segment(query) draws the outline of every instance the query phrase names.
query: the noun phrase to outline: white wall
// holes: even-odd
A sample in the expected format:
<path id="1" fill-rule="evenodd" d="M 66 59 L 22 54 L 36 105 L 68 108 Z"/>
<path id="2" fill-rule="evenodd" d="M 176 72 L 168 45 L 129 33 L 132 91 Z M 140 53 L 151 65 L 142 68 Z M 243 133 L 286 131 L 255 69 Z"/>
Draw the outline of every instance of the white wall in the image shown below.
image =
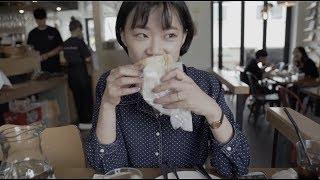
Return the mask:
<path id="1" fill-rule="evenodd" d="M 186 1 L 187 4 L 191 13 L 194 22 L 198 31 L 198 33 L 194 38 L 189 50 L 182 58 L 183 62 L 188 66 L 192 66 L 196 68 L 204 70 L 209 68 L 210 67 L 211 67 L 211 32 L 211 24 L 210 5 L 210 1 Z"/>

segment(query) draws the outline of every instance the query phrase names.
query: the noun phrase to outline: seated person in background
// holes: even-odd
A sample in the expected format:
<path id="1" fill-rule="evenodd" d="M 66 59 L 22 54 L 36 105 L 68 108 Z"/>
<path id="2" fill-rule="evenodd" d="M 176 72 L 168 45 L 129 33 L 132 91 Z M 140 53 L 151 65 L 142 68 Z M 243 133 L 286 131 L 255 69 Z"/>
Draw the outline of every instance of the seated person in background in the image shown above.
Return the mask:
<path id="1" fill-rule="evenodd" d="M 305 50 L 304 47 L 296 47 L 293 52 L 293 59 L 295 63 L 295 64 L 299 69 L 300 73 L 304 73 L 305 75 L 305 76 L 304 80 L 309 79 L 314 80 L 312 79 L 316 79 L 319 77 L 319 73 L 317 68 L 313 60 L 311 59 L 310 59 Z"/>
<path id="2" fill-rule="evenodd" d="M 308 56 L 304 48 L 304 47 L 299 46 L 301 47 L 296 47 L 293 52 L 293 59 L 295 66 L 299 69 L 299 73 L 304 73 L 305 75 L 303 79 L 302 79 L 297 82 L 295 82 L 293 86 L 289 87 L 289 89 L 299 96 L 302 101 L 307 97 L 307 95 L 299 91 L 299 88 L 306 86 L 311 86 L 315 83 L 318 83 L 314 81 L 319 77 L 319 72 L 317 67 L 313 60 Z M 292 98 L 293 99 L 289 99 L 291 107 L 295 110 L 295 106 L 296 100 Z M 311 104 L 311 101 L 307 102 Z"/>
<path id="3" fill-rule="evenodd" d="M 244 73 L 241 76 L 241 80 L 249 85 L 251 84 L 249 81 L 247 74 L 247 72 L 250 72 L 255 78 L 252 80 L 257 80 L 257 82 L 253 82 L 258 86 L 257 92 L 258 91 L 265 94 L 270 94 L 275 92 L 271 90 L 264 86 L 260 85 L 258 81 L 261 80 L 263 79 L 266 74 L 264 69 L 259 67 L 258 64 L 261 62 L 263 66 L 266 66 L 268 63 L 267 57 L 268 55 L 266 51 L 262 49 L 263 50 L 258 50 L 256 53 L 256 58 L 251 60 L 247 66 L 246 65 Z"/>

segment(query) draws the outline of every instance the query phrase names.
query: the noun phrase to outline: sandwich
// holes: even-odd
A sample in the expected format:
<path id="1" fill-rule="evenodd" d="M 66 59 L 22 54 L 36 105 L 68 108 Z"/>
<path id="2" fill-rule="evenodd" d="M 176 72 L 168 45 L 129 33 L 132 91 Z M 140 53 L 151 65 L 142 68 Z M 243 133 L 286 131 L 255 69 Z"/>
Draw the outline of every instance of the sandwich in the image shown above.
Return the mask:
<path id="1" fill-rule="evenodd" d="M 164 109 L 161 104 L 156 104 L 152 101 L 157 98 L 170 94 L 171 92 L 168 90 L 158 93 L 151 92 L 155 87 L 161 83 L 161 77 L 174 68 L 178 68 L 182 70 L 182 63 L 174 61 L 171 55 L 166 54 L 161 56 L 153 56 L 139 61 L 137 64 L 143 64 L 144 67 L 143 72 L 143 81 L 141 93 L 145 101 L 155 109 L 159 111 L 162 115 L 163 114 L 170 116 L 170 120 L 172 125 L 174 129 L 178 129 L 180 127 L 186 131 L 192 131 L 192 119 L 191 112 L 180 109 Z"/>

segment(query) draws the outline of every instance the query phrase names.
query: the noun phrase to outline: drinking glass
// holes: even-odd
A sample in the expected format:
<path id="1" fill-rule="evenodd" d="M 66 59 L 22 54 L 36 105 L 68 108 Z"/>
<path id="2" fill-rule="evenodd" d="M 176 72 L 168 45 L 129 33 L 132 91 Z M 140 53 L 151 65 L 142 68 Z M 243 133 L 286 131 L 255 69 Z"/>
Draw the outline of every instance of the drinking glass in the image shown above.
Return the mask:
<path id="1" fill-rule="evenodd" d="M 309 178 L 318 179 L 319 176 L 320 178 L 320 141 L 318 140 L 306 140 L 302 141 L 304 142 L 307 152 L 311 160 L 312 164 L 310 167 L 307 157 L 306 157 L 301 144 L 302 143 L 298 142 L 296 143 L 297 151 L 297 159 L 298 171 L 299 179 Z"/>
<path id="2" fill-rule="evenodd" d="M 0 142 L 3 158 L 3 160 L 0 167 L 3 178 L 8 179 L 24 179 L 39 178 L 44 179 L 53 178 L 54 176 L 52 167 L 50 166 L 43 153 L 41 148 L 41 144 L 40 133 L 43 131 L 44 127 L 42 123 L 34 123 L 33 125 L 21 126 L 14 125 L 6 128 L 0 131 Z"/>
<path id="3" fill-rule="evenodd" d="M 142 179 L 143 177 L 142 172 L 140 170 L 133 168 L 128 168 L 124 167 L 126 168 L 119 168 L 112 170 L 105 174 L 105 178 L 110 179 Z"/>

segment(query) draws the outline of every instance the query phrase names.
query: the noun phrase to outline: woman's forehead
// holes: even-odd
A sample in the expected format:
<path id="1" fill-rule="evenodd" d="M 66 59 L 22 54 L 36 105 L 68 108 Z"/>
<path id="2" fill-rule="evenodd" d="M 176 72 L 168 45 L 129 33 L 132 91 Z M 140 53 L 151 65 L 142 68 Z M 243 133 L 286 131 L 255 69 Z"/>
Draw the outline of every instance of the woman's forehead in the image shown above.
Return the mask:
<path id="1" fill-rule="evenodd" d="M 131 27 L 131 29 L 138 28 L 142 28 L 147 29 L 151 26 L 154 25 L 158 26 L 162 26 L 162 29 L 182 29 L 182 24 L 175 8 L 171 7 L 163 8 L 163 5 L 159 5 L 157 6 L 153 6 L 149 11 L 141 12 L 139 12 L 136 7 L 131 11 L 129 15 L 126 23 L 126 27 Z"/>

